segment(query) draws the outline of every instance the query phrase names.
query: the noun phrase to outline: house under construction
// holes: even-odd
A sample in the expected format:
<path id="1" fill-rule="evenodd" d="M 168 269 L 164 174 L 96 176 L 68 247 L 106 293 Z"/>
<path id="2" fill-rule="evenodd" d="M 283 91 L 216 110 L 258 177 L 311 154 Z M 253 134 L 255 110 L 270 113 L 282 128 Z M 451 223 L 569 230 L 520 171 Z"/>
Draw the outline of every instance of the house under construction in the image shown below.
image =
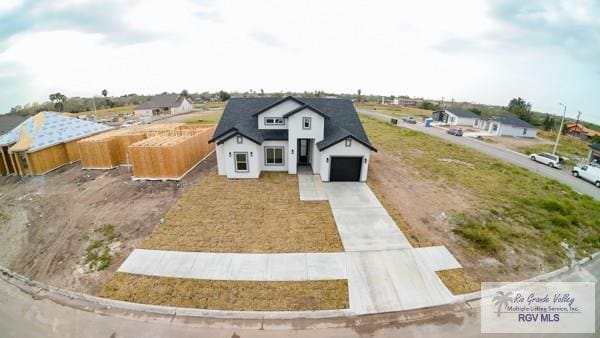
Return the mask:
<path id="1" fill-rule="evenodd" d="M 16 127 L 0 137 L 0 174 L 5 175 L 17 174 L 21 176 L 34 175 L 42 175 L 65 165 L 78 161 L 80 158 L 77 140 L 110 130 L 111 127 L 89 121 L 85 121 L 51 112 L 41 112 L 24 121 Z"/>

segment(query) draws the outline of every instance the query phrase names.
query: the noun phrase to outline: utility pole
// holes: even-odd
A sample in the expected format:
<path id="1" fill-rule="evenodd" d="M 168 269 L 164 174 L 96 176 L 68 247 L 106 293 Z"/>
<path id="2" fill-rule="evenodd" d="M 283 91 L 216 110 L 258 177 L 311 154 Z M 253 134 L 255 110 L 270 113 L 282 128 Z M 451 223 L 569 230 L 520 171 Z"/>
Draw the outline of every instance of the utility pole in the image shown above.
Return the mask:
<path id="1" fill-rule="evenodd" d="M 580 119 L 580 115 L 582 114 L 581 111 L 578 111 L 577 118 L 576 122 L 575 129 L 577 132 L 580 138 L 581 136 L 581 131 L 579 131 L 579 126 L 578 126 Z"/>
<path id="2" fill-rule="evenodd" d="M 560 136 L 561 135 L 564 122 L 565 119 L 567 106 L 565 104 L 561 103 L 558 103 L 564 107 L 562 120 L 561 121 L 560 127 L 558 132 L 557 137 L 552 154 L 555 155 L 556 153 L 559 142 Z"/>

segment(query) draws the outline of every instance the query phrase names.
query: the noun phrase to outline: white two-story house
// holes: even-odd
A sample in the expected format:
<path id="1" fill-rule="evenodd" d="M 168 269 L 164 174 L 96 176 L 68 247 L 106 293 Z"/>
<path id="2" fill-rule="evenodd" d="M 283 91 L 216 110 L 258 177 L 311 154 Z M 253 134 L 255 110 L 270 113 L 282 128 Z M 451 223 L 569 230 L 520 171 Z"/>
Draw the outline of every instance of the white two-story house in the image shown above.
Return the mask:
<path id="1" fill-rule="evenodd" d="M 271 97 L 245 98 L 231 98 L 228 102 L 211 142 L 216 142 L 216 149 L 218 164 L 218 173 L 232 179 L 249 178 L 259 178 L 261 171 L 284 171 L 295 175 L 299 170 L 308 171 L 319 175 L 323 181 L 366 181 L 368 170 L 370 152 L 376 150 L 369 141 L 351 101 L 346 99 L 326 98 L 299 98 L 290 96 L 282 99 Z"/>

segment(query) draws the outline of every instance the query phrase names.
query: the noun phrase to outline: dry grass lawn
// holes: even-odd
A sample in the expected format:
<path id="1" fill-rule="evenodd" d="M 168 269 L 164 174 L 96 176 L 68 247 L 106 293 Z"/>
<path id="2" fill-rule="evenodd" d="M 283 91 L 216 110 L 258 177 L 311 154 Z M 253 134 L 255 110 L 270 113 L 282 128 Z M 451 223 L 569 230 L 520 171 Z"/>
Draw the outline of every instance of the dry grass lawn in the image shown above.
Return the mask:
<path id="1" fill-rule="evenodd" d="M 220 310 L 263 311 L 279 311 L 328 310 L 348 308 L 349 304 L 347 280 L 276 282 L 226 281 L 203 280 L 144 276 L 124 273 L 116 273 L 113 278 L 105 287 L 102 293 L 103 297 L 120 300 L 148 304 Z"/>
<path id="2" fill-rule="evenodd" d="M 329 205 L 326 201 L 299 201 L 298 176 L 285 173 L 267 173 L 263 172 L 259 180 L 232 180 L 213 174 L 208 176 L 187 192 L 167 214 L 163 223 L 158 225 L 148 238 L 142 243 L 141 248 L 185 251 L 247 253 L 329 252 L 344 251 Z"/>

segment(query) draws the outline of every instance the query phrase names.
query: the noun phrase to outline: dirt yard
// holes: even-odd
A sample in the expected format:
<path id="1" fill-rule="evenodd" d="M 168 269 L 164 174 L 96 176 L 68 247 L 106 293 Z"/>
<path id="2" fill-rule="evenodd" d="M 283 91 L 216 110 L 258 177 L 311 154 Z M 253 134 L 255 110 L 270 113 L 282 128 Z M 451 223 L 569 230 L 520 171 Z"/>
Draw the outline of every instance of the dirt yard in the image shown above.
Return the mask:
<path id="1" fill-rule="evenodd" d="M 180 182 L 152 182 L 132 181 L 130 173 L 123 167 L 106 171 L 81 171 L 79 164 L 68 165 L 44 176 L 23 178 L 1 176 L 0 182 L 0 264 L 31 278 L 56 286 L 96 295 L 132 249 L 153 230 L 173 204 L 195 183 L 216 167 L 216 157 L 212 155 L 192 171 Z"/>
<path id="2" fill-rule="evenodd" d="M 116 273 L 114 277 L 105 287 L 102 296 L 114 299 L 150 304 L 208 309 L 248 311 L 306 311 L 343 309 L 349 307 L 347 280 L 301 281 L 261 282 L 245 281 L 200 280 L 175 278 L 143 276 L 123 273 Z"/>
<path id="3" fill-rule="evenodd" d="M 263 172 L 258 180 L 230 180 L 213 172 L 181 198 L 179 202 L 169 211 L 162 224 L 158 226 L 142 244 L 142 248 L 182 251 L 248 253 L 321 252 L 344 251 L 328 201 L 300 201 L 299 197 L 297 176 L 278 172 Z"/>

